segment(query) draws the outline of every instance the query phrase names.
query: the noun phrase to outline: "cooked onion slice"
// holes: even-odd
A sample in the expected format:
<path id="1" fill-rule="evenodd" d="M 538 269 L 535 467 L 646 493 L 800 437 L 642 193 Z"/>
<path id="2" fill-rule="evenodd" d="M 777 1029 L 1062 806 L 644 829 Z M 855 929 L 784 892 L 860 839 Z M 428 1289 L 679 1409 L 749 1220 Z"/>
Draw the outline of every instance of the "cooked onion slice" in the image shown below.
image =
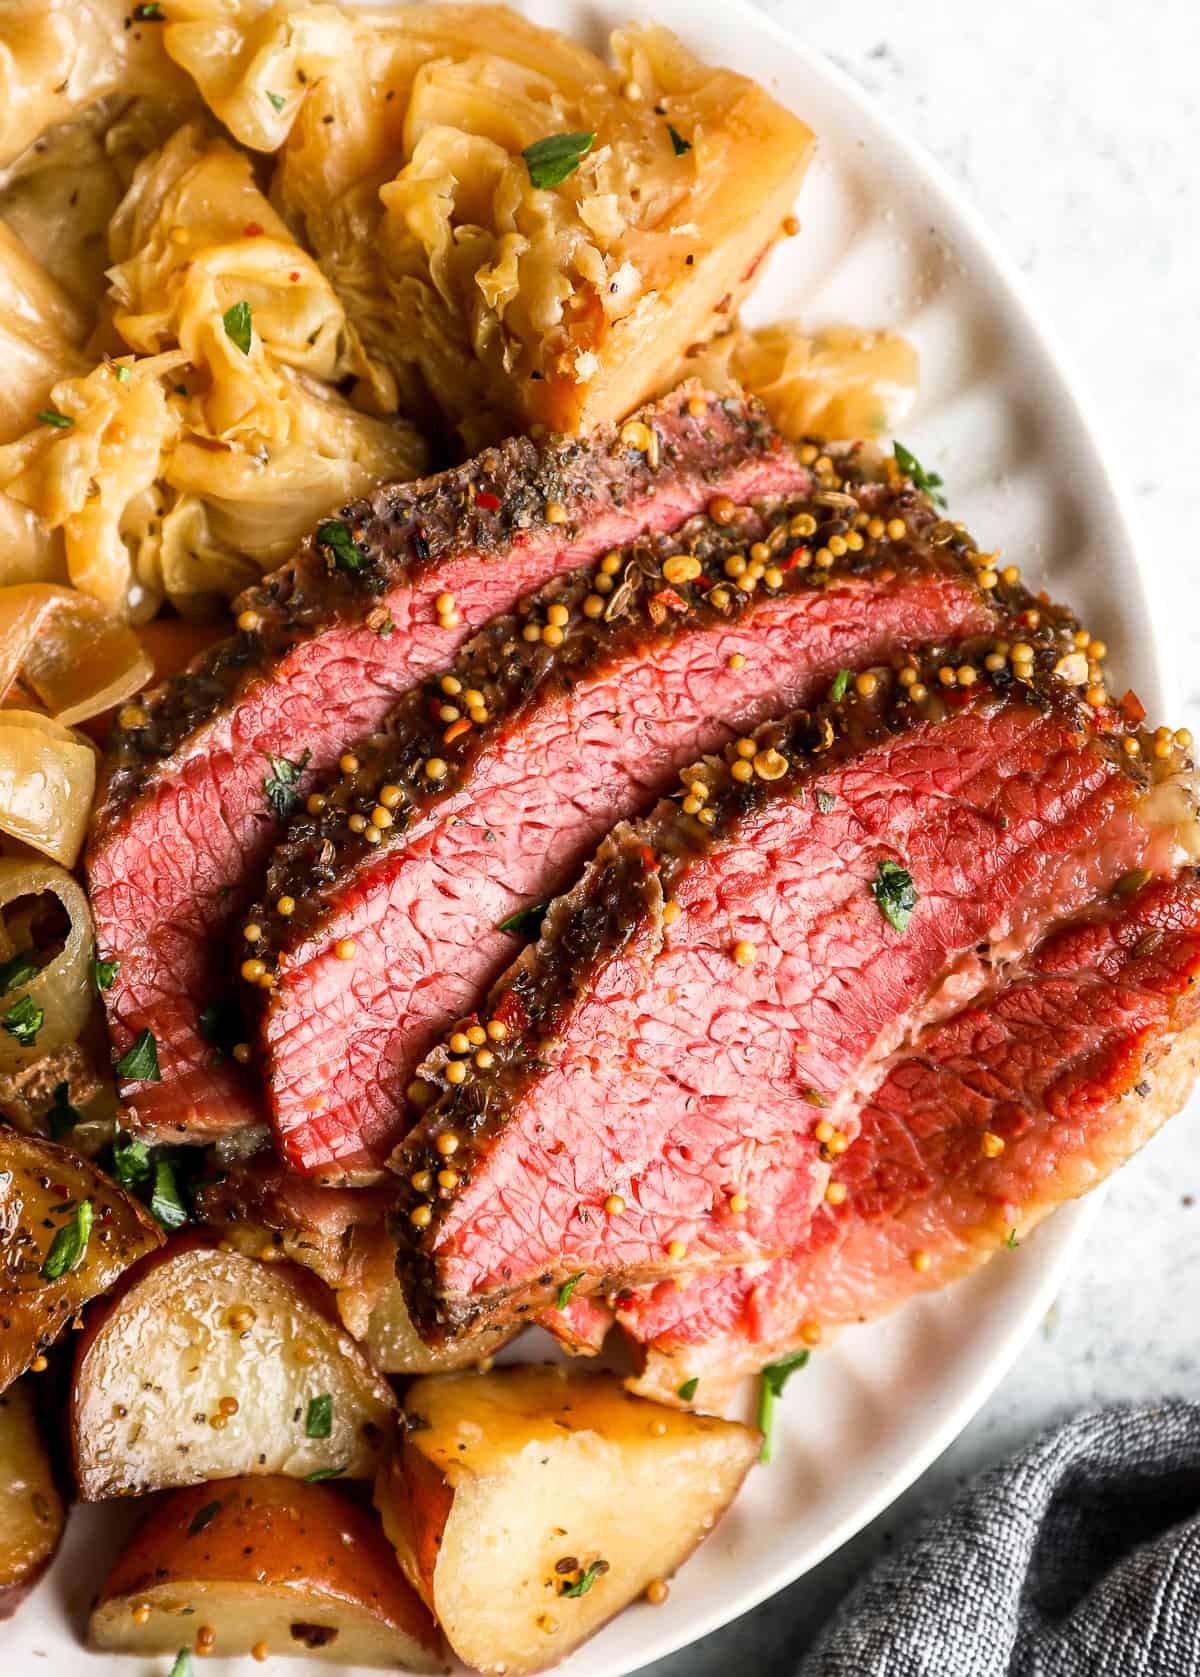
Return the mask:
<path id="1" fill-rule="evenodd" d="M 129 698 L 149 681 L 154 665 L 133 630 L 111 616 L 96 600 L 72 589 L 46 584 L 27 584 L 0 588 L 0 696 L 19 678 L 56 720 L 67 725 L 82 722 Z"/>
<path id="2" fill-rule="evenodd" d="M 77 861 L 89 817 L 95 786 L 95 752 L 58 721 L 28 711 L 0 709 L 0 829 L 69 868 Z"/>
<path id="3" fill-rule="evenodd" d="M 0 857 L 0 957 L 7 961 L 15 951 L 3 918 L 3 907 L 17 900 L 49 892 L 58 898 L 70 922 L 62 949 L 27 982 L 14 984 L 0 999 L 0 1071 L 13 1071 L 78 1038 L 87 1020 L 92 1001 L 89 980 L 89 966 L 95 943 L 93 919 L 83 889 L 69 873 L 49 862 Z M 44 1016 L 35 1029 L 15 1033 L 4 1024 L 25 997 Z M 21 1008 L 17 1017 L 26 1019 L 30 1010 Z M 30 729 L 31 737 L 39 737 L 39 731 Z"/>

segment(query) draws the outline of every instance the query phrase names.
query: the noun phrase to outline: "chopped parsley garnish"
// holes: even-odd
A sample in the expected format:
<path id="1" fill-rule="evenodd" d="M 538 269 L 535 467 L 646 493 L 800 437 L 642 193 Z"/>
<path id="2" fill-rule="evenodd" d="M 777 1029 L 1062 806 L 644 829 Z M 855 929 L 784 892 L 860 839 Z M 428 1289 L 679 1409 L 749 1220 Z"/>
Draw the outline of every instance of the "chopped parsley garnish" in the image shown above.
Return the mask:
<path id="1" fill-rule="evenodd" d="M 215 1500 L 203 1506 L 194 1516 L 188 1526 L 188 1536 L 196 1536 L 206 1527 L 220 1510 L 223 1505 L 220 1500 Z"/>
<path id="2" fill-rule="evenodd" d="M 850 671 L 846 669 L 840 669 L 835 677 L 830 689 L 829 699 L 834 703 L 840 703 L 846 695 L 850 679 Z"/>
<path id="3" fill-rule="evenodd" d="M 172 1164 L 167 1159 L 159 1159 L 154 1166 L 154 1185 L 150 1205 L 150 1211 L 160 1225 L 168 1230 L 178 1229 L 190 1221 L 189 1213 L 180 1193 Z"/>
<path id="4" fill-rule="evenodd" d="M 346 1471 L 348 1463 L 344 1463 L 340 1465 L 316 1470 L 304 1476 L 304 1483 L 317 1483 L 338 1477 Z"/>
<path id="5" fill-rule="evenodd" d="M 286 103 L 286 97 L 273 92 L 267 91 L 266 96 L 276 112 L 282 111 Z"/>
<path id="6" fill-rule="evenodd" d="M 827 1097 L 819 1090 L 812 1086 L 806 1086 L 802 1092 L 804 1100 L 812 1106 L 822 1109 L 828 1108 L 830 1103 Z"/>
<path id="7" fill-rule="evenodd" d="M 883 916 L 896 931 L 903 934 L 906 930 L 919 899 L 911 874 L 898 864 L 887 858 L 879 862 L 877 876 L 871 883 L 870 889 Z"/>
<path id="8" fill-rule="evenodd" d="M 328 1439 L 332 1431 L 333 1401 L 331 1393 L 324 1393 L 311 1398 L 307 1407 L 305 1431 L 309 1439 Z"/>
<path id="9" fill-rule="evenodd" d="M 609 1570 L 609 1564 L 602 1559 L 591 1563 L 574 1583 L 564 1586 L 559 1593 L 566 1597 L 581 1597 L 589 1592 L 598 1578 Z"/>
<path id="10" fill-rule="evenodd" d="M 133 8 L 132 15 L 134 20 L 144 22 L 164 21 L 164 17 L 159 0 L 143 0 L 143 3 L 136 4 Z"/>
<path id="11" fill-rule="evenodd" d="M 24 995 L 0 1018 L 0 1026 L 26 1048 L 34 1046 L 45 1019 L 44 1009 L 35 1005 L 30 996 Z"/>
<path id="12" fill-rule="evenodd" d="M 299 801 L 299 795 L 294 787 L 311 759 L 311 751 L 306 749 L 299 760 L 295 762 L 269 753 L 265 754 L 272 773 L 263 780 L 263 790 L 269 806 L 276 817 L 283 822 L 288 818 Z"/>
<path id="13" fill-rule="evenodd" d="M 1017 1232 L 1015 1226 L 1009 1230 L 1006 1242 L 1008 1249 L 1016 1249 L 1020 1246 L 1020 1242 L 1017 1237 Z"/>
<path id="14" fill-rule="evenodd" d="M 252 315 L 250 305 L 244 300 L 234 304 L 223 313 L 222 321 L 226 334 L 236 347 L 245 355 L 249 355 L 252 339 Z"/>
<path id="15" fill-rule="evenodd" d="M 118 1128 L 114 1136 L 112 1147 L 113 1170 L 122 1186 L 128 1189 L 150 1178 L 152 1168 L 148 1145 L 144 1142 L 136 1139 Z"/>
<path id="16" fill-rule="evenodd" d="M 179 1650 L 172 1667 L 170 1677 L 192 1677 L 193 1671 L 191 1651 L 185 1648 Z"/>
<path id="17" fill-rule="evenodd" d="M 71 1221 L 58 1230 L 50 1246 L 40 1272 L 43 1279 L 56 1280 L 75 1268 L 85 1254 L 94 1220 L 93 1204 L 90 1198 L 80 1202 Z"/>
<path id="18" fill-rule="evenodd" d="M 118 1076 L 127 1081 L 162 1081 L 158 1059 L 156 1038 L 150 1028 L 141 1031 L 131 1048 L 118 1061 L 115 1068 Z"/>
<path id="19" fill-rule="evenodd" d="M 585 1272 L 580 1271 L 569 1278 L 560 1286 L 557 1297 L 556 1304 L 558 1310 L 565 1310 L 578 1284 L 583 1278 Z"/>
<path id="20" fill-rule="evenodd" d="M 817 809 L 822 813 L 829 813 L 835 805 L 836 800 L 834 795 L 819 786 L 815 791 L 815 801 Z"/>
<path id="21" fill-rule="evenodd" d="M 365 564 L 365 558 L 354 539 L 348 526 L 340 520 L 325 520 L 317 527 L 315 538 L 318 544 L 326 548 L 333 556 L 336 566 L 351 573 L 361 570 Z"/>
<path id="22" fill-rule="evenodd" d="M 520 935 L 531 935 L 538 929 L 549 905 L 545 903 L 538 903 L 515 913 L 499 923 L 497 929 L 514 932 Z"/>
<path id="23" fill-rule="evenodd" d="M 894 444 L 894 458 L 901 471 L 910 478 L 915 488 L 924 493 L 939 507 L 945 508 L 947 504 L 945 496 L 942 492 L 944 486 L 942 477 L 935 473 L 927 473 L 917 458 L 897 440 Z"/>
<path id="24" fill-rule="evenodd" d="M 576 132 L 548 136 L 523 149 L 522 154 L 527 164 L 530 179 L 534 188 L 552 188 L 561 184 L 573 174 L 594 144 L 596 136 L 594 132 Z"/>
<path id="25" fill-rule="evenodd" d="M 54 1091 L 51 1105 L 46 1113 L 51 1139 L 58 1140 L 78 1124 L 82 1116 L 81 1112 L 69 1100 L 69 1083 L 65 1081 L 58 1084 Z"/>
<path id="26" fill-rule="evenodd" d="M 691 142 L 682 137 L 672 125 L 668 124 L 667 129 L 676 156 L 683 156 L 693 148 Z"/>
<path id="27" fill-rule="evenodd" d="M 699 1377 L 691 1377 L 680 1385 L 677 1389 L 677 1395 L 685 1402 L 691 1402 L 698 1389 Z"/>
<path id="28" fill-rule="evenodd" d="M 782 1394 L 787 1381 L 794 1372 L 805 1367 L 811 1354 L 805 1349 L 776 1363 L 767 1365 L 761 1370 L 758 1421 L 759 1428 L 764 1436 L 759 1459 L 764 1465 L 771 1460 L 775 1402 Z"/>
<path id="29" fill-rule="evenodd" d="M 39 423 L 59 429 L 68 429 L 73 427 L 75 422 L 74 418 L 52 409 L 38 411 L 35 417 Z"/>
<path id="30" fill-rule="evenodd" d="M 93 954 L 90 966 L 91 985 L 98 995 L 111 988 L 119 969 L 119 959 L 103 960 L 97 954 Z"/>
<path id="31" fill-rule="evenodd" d="M 114 372 L 116 378 L 119 383 L 126 384 L 131 382 L 132 375 L 131 370 L 128 366 L 122 365 L 115 365 Z"/>
<path id="32" fill-rule="evenodd" d="M 377 620 L 368 623 L 372 630 L 380 639 L 389 640 L 395 632 L 395 623 L 390 611 L 384 610 Z"/>
<path id="33" fill-rule="evenodd" d="M 0 996 L 7 993 L 18 986 L 26 983 L 41 970 L 29 951 L 20 951 L 8 960 L 0 964 Z"/>

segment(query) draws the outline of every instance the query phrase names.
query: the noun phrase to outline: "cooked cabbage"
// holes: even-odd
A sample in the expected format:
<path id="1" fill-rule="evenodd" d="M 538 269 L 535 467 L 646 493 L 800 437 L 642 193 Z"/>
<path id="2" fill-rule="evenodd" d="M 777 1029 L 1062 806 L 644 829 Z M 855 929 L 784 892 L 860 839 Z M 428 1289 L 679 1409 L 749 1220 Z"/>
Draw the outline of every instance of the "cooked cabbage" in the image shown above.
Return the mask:
<path id="1" fill-rule="evenodd" d="M 148 683 L 155 667 L 136 634 L 87 596 L 71 589 L 43 584 L 0 587 L 0 697 L 9 698 L 17 686 L 37 699 L 50 717 L 65 726 L 85 721 L 124 701 Z"/>
<path id="2" fill-rule="evenodd" d="M 0 830 L 69 868 L 77 861 L 87 826 L 95 783 L 95 749 L 65 726 L 36 712 L 4 708 L 0 713 Z M 0 859 L 0 876 L 9 877 L 11 864 Z"/>
<path id="3" fill-rule="evenodd" d="M 809 436 L 843 440 L 872 438 L 893 430 L 911 409 L 916 395 L 919 371 L 918 353 L 904 337 L 890 332 L 867 332 L 851 327 L 832 327 L 809 335 L 798 322 L 782 322 L 751 330 L 735 329 L 688 359 L 680 371 L 720 393 L 740 386 L 760 396 L 778 429 L 793 439 Z"/>
<path id="4" fill-rule="evenodd" d="M 789 210 L 813 148 L 811 132 L 745 78 L 699 64 L 664 29 L 632 29 L 613 36 L 615 70 L 576 44 L 497 6 L 413 6 L 359 24 L 359 48 L 311 89 L 286 145 L 273 190 L 284 211 L 299 220 L 374 360 L 385 362 L 406 402 L 425 397 L 471 448 L 506 430 L 543 426 L 570 431 L 625 412 L 658 386 L 686 348 L 725 324 Z M 536 187 L 523 151 L 547 137 L 576 133 L 595 137 L 573 171 L 552 187 Z"/>

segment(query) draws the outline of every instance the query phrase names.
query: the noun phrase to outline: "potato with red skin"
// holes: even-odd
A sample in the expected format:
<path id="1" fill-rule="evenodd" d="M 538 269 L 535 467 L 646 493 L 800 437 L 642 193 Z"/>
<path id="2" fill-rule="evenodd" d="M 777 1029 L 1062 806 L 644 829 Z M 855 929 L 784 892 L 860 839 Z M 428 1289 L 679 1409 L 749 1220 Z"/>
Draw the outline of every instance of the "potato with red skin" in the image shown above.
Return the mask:
<path id="1" fill-rule="evenodd" d="M 286 1263 L 259 1263 L 194 1235 L 180 1237 L 137 1269 L 113 1298 L 90 1315 L 76 1353 L 68 1422 L 71 1453 L 80 1496 L 86 1501 L 249 1474 L 373 1477 L 394 1429 L 399 1404 L 391 1387 L 339 1322 L 331 1294 L 313 1275 Z"/>
<path id="2" fill-rule="evenodd" d="M 344 1665 L 371 1665 L 416 1672 L 445 1671 L 441 1639 L 425 1607 L 401 1574 L 390 1547 L 371 1514 L 327 1485 L 268 1476 L 205 1483 L 172 1493 L 157 1506 L 132 1537 L 103 1588 L 89 1624 L 89 1639 L 95 1648 L 147 1655 L 172 1654 L 185 1644 L 219 1657 L 266 1650 L 275 1655 L 301 1654 Z"/>
<path id="3" fill-rule="evenodd" d="M 131 1264 L 163 1243 L 163 1233 L 150 1214 L 88 1160 L 65 1147 L 0 1126 L 0 1392 L 7 1388 L 61 1332 L 68 1322 L 91 1298 L 107 1290 Z M 78 1206 L 86 1199 L 92 1203 L 92 1224 L 86 1241 L 73 1265 L 57 1276 L 44 1274 L 55 1236 L 78 1219 Z"/>
<path id="4" fill-rule="evenodd" d="M 555 1664 L 657 1580 L 675 1572 L 729 1505 L 760 1450 L 761 1434 L 738 1423 L 664 1408 L 626 1393 L 618 1377 L 539 1365 L 416 1379 L 406 1393 L 407 1428 L 374 1494 L 403 1570 L 437 1618 L 457 1657 L 482 1672 L 514 1677 Z"/>
<path id="5" fill-rule="evenodd" d="M 10 1617 L 47 1567 L 58 1547 L 65 1524 L 64 1508 L 37 1420 L 31 1379 L 25 1379 L 0 1395 L 0 1620 Z"/>

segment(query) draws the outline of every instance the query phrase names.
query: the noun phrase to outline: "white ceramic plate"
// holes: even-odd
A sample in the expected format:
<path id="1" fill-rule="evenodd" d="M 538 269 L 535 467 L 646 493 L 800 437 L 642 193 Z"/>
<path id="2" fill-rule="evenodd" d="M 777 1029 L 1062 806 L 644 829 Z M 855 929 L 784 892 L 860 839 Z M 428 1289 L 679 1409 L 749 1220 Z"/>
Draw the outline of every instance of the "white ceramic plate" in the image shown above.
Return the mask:
<path id="1" fill-rule="evenodd" d="M 801 196 L 802 235 L 779 248 L 749 313 L 754 320 L 799 315 L 812 327 L 843 321 L 903 330 L 922 352 L 922 395 L 903 440 L 946 479 L 955 514 L 1071 602 L 1114 649 L 1114 661 L 1157 716 L 1166 711 L 1138 562 L 1100 448 L 1008 264 L 935 167 L 897 134 L 851 81 L 739 0 L 656 0 L 651 10 L 702 56 L 754 75 L 811 124 L 820 138 L 820 155 Z M 726 1520 L 675 1582 L 665 1607 L 634 1606 L 560 1669 L 572 1677 L 621 1677 L 738 1616 L 809 1569 L 879 1513 L 945 1448 L 996 1386 L 1051 1300 L 1096 1208 L 1067 1208 L 1017 1252 L 1004 1252 L 980 1275 L 871 1327 L 851 1331 L 792 1382 L 781 1412 L 775 1462 L 755 1474 Z M 131 1662 L 85 1654 L 78 1641 L 87 1608 L 114 1552 L 114 1521 L 129 1521 L 131 1510 L 76 1510 L 58 1563 L 15 1621 L 0 1629 L 0 1665 L 5 1677 L 35 1677 L 84 1670 L 98 1677 L 129 1677 Z M 606 31 L 628 20 L 628 0 L 530 0 L 531 14 L 601 48 Z M 313 1677 L 310 1662 L 271 1660 L 273 1677 Z M 205 1677 L 225 1677 L 233 1662 L 206 1662 Z"/>

